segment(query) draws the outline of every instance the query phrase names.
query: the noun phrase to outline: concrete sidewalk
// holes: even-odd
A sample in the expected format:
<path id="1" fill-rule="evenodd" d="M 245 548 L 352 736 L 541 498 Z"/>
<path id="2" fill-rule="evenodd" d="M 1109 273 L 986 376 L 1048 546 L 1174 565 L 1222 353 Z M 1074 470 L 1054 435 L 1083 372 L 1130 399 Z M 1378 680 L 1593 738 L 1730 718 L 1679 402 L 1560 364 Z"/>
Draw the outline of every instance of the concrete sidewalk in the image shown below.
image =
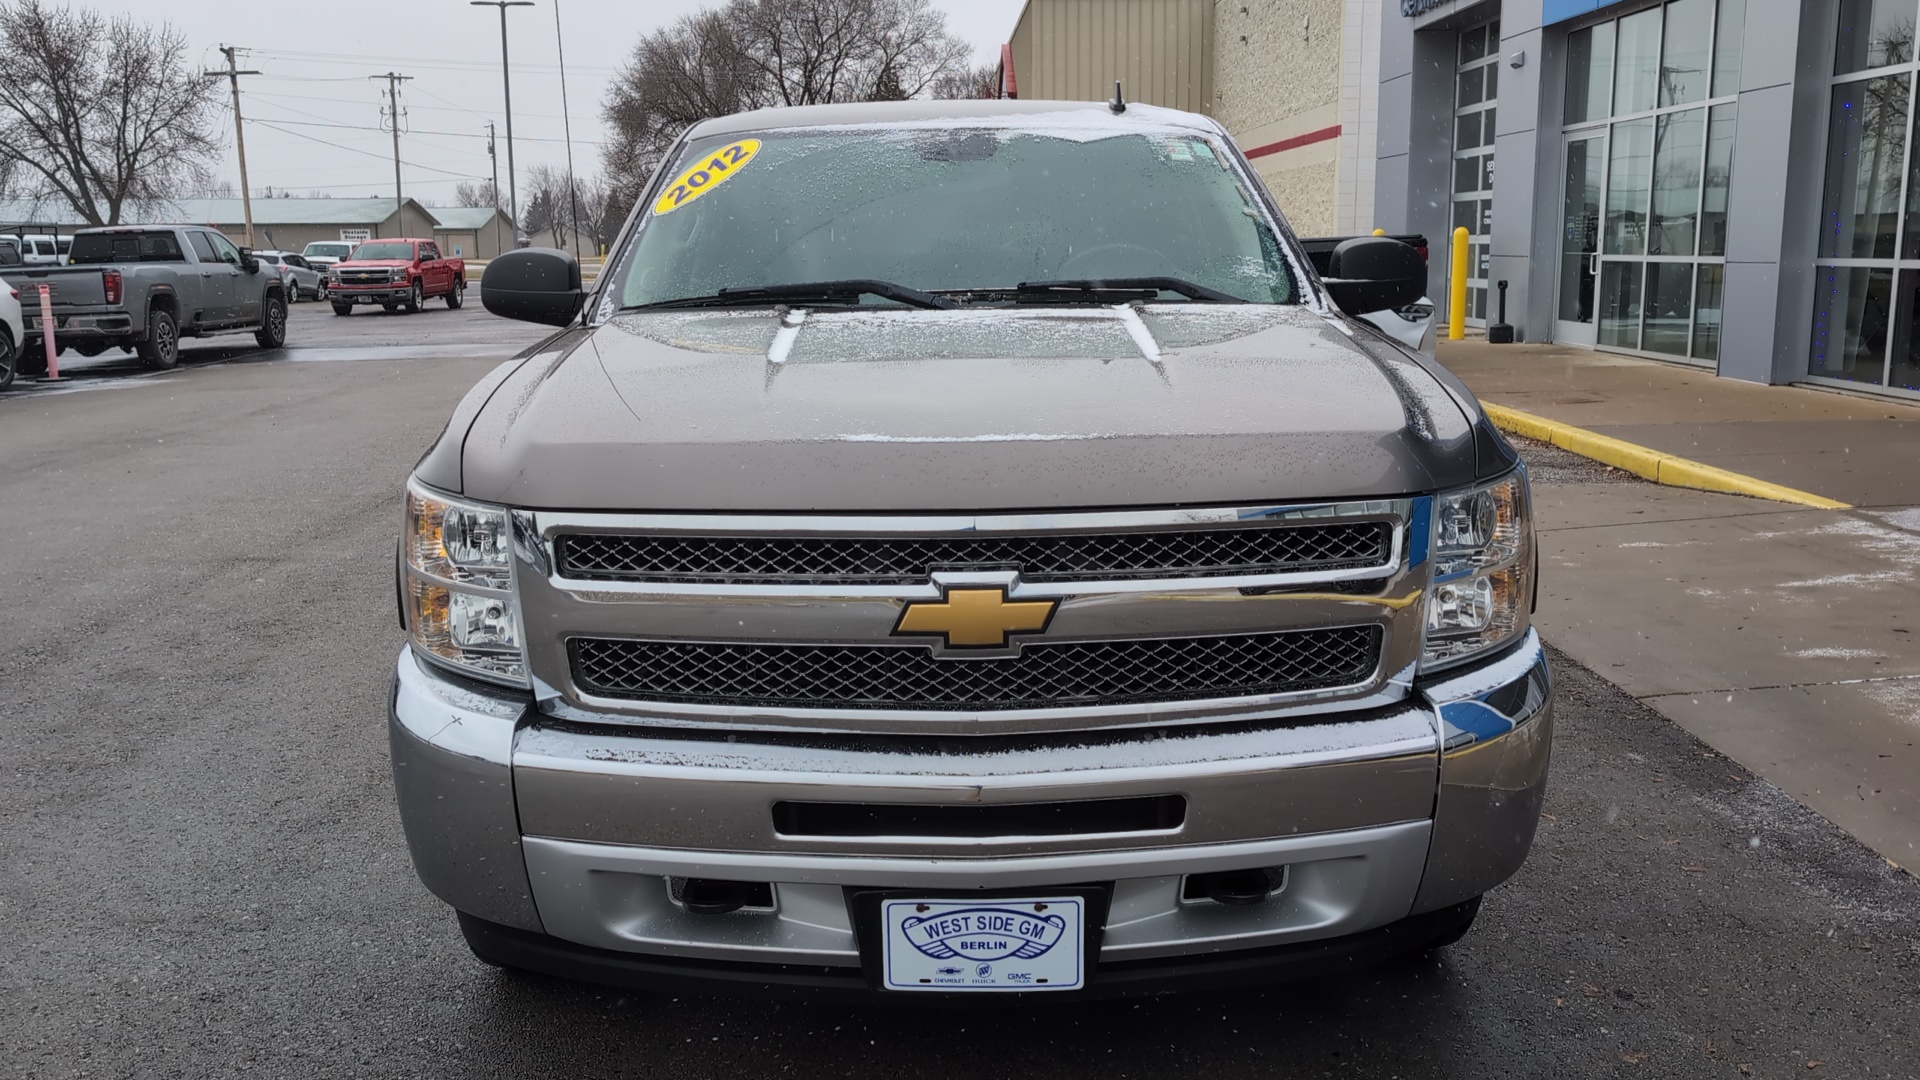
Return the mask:
<path id="1" fill-rule="evenodd" d="M 1719 378 L 1707 371 L 1559 345 L 1490 345 L 1480 338 L 1440 343 L 1437 357 L 1485 400 L 1660 451 L 1862 507 L 1920 505 L 1920 406 L 1794 387 L 1766 386 Z"/>

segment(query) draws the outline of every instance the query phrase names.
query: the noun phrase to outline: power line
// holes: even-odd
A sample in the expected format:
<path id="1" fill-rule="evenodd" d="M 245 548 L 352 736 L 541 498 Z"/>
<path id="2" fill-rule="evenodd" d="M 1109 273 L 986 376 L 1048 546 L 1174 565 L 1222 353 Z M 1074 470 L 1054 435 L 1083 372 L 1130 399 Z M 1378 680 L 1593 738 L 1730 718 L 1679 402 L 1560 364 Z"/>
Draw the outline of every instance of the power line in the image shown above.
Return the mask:
<path id="1" fill-rule="evenodd" d="M 383 126 L 360 125 L 320 120 L 303 121 L 272 117 L 273 122 L 286 125 L 342 129 L 385 133 L 387 129 Z M 434 136 L 486 140 L 489 136 L 479 133 L 412 129 L 408 127 L 407 134 L 411 137 Z M 564 139 L 517 136 L 517 141 L 533 141 L 558 143 Z M 591 140 L 575 140 L 593 145 L 604 145 L 603 141 Z M 317 115 L 297 110 L 291 110 L 309 116 Z M 253 122 L 260 122 L 262 118 L 256 117 Z M 282 108 L 290 108 L 285 106 L 276 106 Z"/>
<path id="2" fill-rule="evenodd" d="M 257 56 L 294 62 L 362 66 L 369 63 L 381 63 L 406 64 L 412 67 L 451 70 L 489 70 L 493 65 L 484 61 L 468 61 L 440 58 L 403 57 L 368 54 L 348 54 L 290 51 L 256 52 Z M 611 76 L 618 74 L 620 69 L 616 67 L 594 66 L 583 68 L 576 65 L 575 70 Z M 558 65 L 522 64 L 523 70 L 557 75 Z"/>
<path id="3" fill-rule="evenodd" d="M 367 77 L 375 79 L 384 77 L 388 82 L 388 88 L 390 107 L 389 115 L 392 125 L 393 160 L 395 177 L 396 210 L 397 214 L 405 203 L 402 193 L 400 144 L 399 139 L 402 120 L 397 96 L 399 82 L 410 81 L 412 77 L 402 75 L 390 70 L 382 76 Z"/>
<path id="4" fill-rule="evenodd" d="M 365 150 L 280 127 L 269 121 L 256 120 L 252 123 L 286 134 L 349 152 L 384 160 L 387 155 Z M 414 168 L 434 172 L 464 180 L 477 180 L 483 178 L 475 175 L 455 172 L 415 163 Z"/>
<path id="5" fill-rule="evenodd" d="M 339 104 L 349 103 L 340 98 L 309 95 L 300 95 L 255 91 L 254 96 L 258 98 L 270 98 L 276 100 L 297 100 Z M 487 114 L 450 102 L 446 107 L 427 105 L 409 105 L 410 110 L 418 110 L 467 113 L 483 120 L 489 119 Z M 561 114 L 522 113 L 518 116 L 546 119 L 563 119 Z M 449 100 L 433 94 L 422 87 L 416 87 L 413 91 L 444 102 Z M 571 116 L 571 118 L 593 123 L 600 123 L 603 118 L 596 116 Z"/>

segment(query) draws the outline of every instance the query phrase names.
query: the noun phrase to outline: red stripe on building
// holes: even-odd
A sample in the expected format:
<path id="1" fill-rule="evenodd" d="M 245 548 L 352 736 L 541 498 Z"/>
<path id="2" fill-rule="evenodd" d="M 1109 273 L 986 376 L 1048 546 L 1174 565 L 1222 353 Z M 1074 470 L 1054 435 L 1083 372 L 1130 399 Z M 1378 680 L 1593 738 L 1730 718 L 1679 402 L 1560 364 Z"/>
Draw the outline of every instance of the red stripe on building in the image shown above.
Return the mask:
<path id="1" fill-rule="evenodd" d="M 1337 124 L 1328 127 L 1308 132 L 1262 146 L 1245 150 L 1245 156 L 1251 159 L 1282 152 L 1336 138 L 1341 134 L 1341 126 Z"/>

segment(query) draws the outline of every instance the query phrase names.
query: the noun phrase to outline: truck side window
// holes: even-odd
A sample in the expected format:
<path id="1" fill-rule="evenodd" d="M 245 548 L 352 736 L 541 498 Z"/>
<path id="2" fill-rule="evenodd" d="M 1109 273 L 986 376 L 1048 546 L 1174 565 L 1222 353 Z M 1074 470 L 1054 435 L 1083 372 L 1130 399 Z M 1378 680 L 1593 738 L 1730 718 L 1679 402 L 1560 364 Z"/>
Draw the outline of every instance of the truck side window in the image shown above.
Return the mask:
<path id="1" fill-rule="evenodd" d="M 423 261 L 437 260 L 441 258 L 437 245 L 429 243 L 422 245 L 421 252 L 421 256 Z"/>
<path id="2" fill-rule="evenodd" d="M 240 263 L 241 259 L 237 248 L 221 234 L 209 232 L 208 237 L 214 247 L 218 260 L 230 264 L 236 265 Z"/>
<path id="3" fill-rule="evenodd" d="M 204 263 L 211 263 L 219 261 L 211 243 L 206 233 L 197 231 L 188 232 L 189 241 L 199 260 Z"/>

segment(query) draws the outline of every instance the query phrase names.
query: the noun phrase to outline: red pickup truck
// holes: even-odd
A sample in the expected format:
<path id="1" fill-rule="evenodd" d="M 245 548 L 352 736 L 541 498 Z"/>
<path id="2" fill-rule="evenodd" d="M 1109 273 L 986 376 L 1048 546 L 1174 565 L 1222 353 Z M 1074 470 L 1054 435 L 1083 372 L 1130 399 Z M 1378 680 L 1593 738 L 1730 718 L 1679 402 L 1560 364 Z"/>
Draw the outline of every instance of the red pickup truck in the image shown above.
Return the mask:
<path id="1" fill-rule="evenodd" d="M 463 259 L 443 257 L 435 240 L 412 238 L 368 240 L 354 249 L 350 257 L 337 263 L 328 271 L 327 291 L 336 315 L 350 315 L 355 305 L 378 303 L 390 312 L 404 306 L 409 313 L 418 312 L 426 298 L 442 296 L 450 309 L 463 306 L 466 278 Z"/>

